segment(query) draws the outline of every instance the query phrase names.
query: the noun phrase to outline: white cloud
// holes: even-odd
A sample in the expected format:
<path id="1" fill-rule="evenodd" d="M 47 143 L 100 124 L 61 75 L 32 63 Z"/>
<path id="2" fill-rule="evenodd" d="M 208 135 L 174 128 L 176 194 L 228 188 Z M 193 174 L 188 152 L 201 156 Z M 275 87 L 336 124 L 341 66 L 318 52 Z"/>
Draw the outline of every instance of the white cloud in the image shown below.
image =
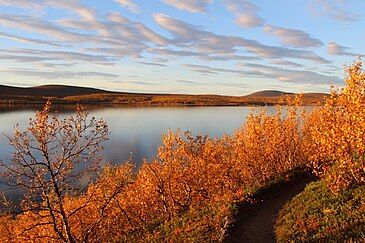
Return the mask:
<path id="1" fill-rule="evenodd" d="M 198 12 L 205 12 L 207 11 L 207 7 L 211 2 L 212 4 L 213 0 L 161 0 L 165 3 L 169 5 L 179 9 L 184 10 L 195 13 Z"/>
<path id="2" fill-rule="evenodd" d="M 55 38 L 60 41 L 69 42 L 78 42 L 87 41 L 90 37 L 89 35 L 77 33 L 66 30 L 47 21 L 44 21 L 36 17 L 22 15 L 0 14 L 0 24 L 7 27 L 15 29 L 21 29 L 28 32 L 33 33 L 35 32 L 41 34 Z"/>
<path id="3" fill-rule="evenodd" d="M 43 9 L 48 6 L 50 7 L 66 9 L 76 13 L 80 16 L 86 19 L 95 19 L 95 10 L 91 8 L 85 6 L 80 3 L 76 0 L 61 0 L 63 1 L 57 0 L 0 0 L 0 5 L 7 6 L 11 6 L 20 8 L 33 9 Z"/>
<path id="4" fill-rule="evenodd" d="M 248 64 L 241 64 L 240 66 L 245 68 L 249 68 L 252 72 L 259 71 L 262 78 L 266 78 L 275 79 L 279 81 L 291 83 L 310 84 L 329 84 L 334 83 L 339 84 L 343 84 L 343 80 L 342 80 L 335 76 L 329 76 L 306 70 L 296 70 L 280 68 L 266 65 L 258 64 L 246 63 Z"/>
<path id="5" fill-rule="evenodd" d="M 81 17 L 87 20 L 92 20 L 96 21 L 97 17 L 96 19 L 95 13 L 96 15 L 96 10 L 85 6 L 79 3 L 79 1 L 71 0 L 61 0 L 63 1 L 57 0 L 43 0 L 44 7 L 45 6 L 49 6 L 57 8 L 61 8 L 69 10 L 76 13 Z"/>
<path id="6" fill-rule="evenodd" d="M 64 46 L 63 44 L 49 41 L 37 39 L 30 38 L 24 37 L 19 36 L 7 33 L 1 32 L 0 33 L 0 37 L 9 39 L 21 42 L 32 44 L 43 45 L 47 45 L 60 47 Z"/>
<path id="7" fill-rule="evenodd" d="M 166 67 L 167 65 L 159 63 L 151 62 L 140 61 L 139 63 L 142 64 L 151 66 Z"/>
<path id="8" fill-rule="evenodd" d="M 168 45 L 170 40 L 158 34 L 145 25 L 139 22 L 133 22 L 117 13 L 110 13 L 105 21 L 92 19 L 63 19 L 56 22 L 50 22 L 38 17 L 27 16 L 23 15 L 3 14 L 0 13 L 0 24 L 8 28 L 22 30 L 26 32 L 40 34 L 46 38 L 46 40 L 42 40 L 27 38 L 22 38 L 4 33 L 0 33 L 0 37 L 3 37 L 22 42 L 26 42 L 36 44 L 46 44 L 55 46 L 62 42 L 62 46 L 70 45 L 75 46 L 81 45 L 86 47 L 91 44 L 95 51 L 100 51 L 109 55 L 122 57 L 127 56 L 139 57 L 142 52 L 146 51 L 148 47 L 157 46 Z M 94 25 L 96 20 L 99 25 Z"/>
<path id="9" fill-rule="evenodd" d="M 328 52 L 330 55 L 345 56 L 361 56 L 361 54 L 353 53 L 346 50 L 351 49 L 349 48 L 338 44 L 334 42 L 330 42 L 328 46 Z"/>
<path id="10" fill-rule="evenodd" d="M 63 1 L 57 0 L 17 0 L 13 1 L 5 0 L 0 0 L 0 5 L 11 6 L 20 8 L 35 9 L 33 8 L 40 9 L 45 9 L 46 7 L 50 7 L 58 9 L 64 9 L 77 14 L 80 17 L 86 21 L 92 23 L 95 29 L 102 33 L 105 28 L 98 20 L 96 14 L 96 10 L 92 8 L 86 6 L 82 4 L 76 0 L 61 0 Z"/>
<path id="11" fill-rule="evenodd" d="M 51 80 L 52 79 L 67 79 L 82 78 L 89 77 L 110 78 L 117 78 L 120 76 L 119 75 L 101 72 L 89 71 L 75 71 L 63 70 L 59 70 L 56 72 L 52 70 L 53 71 L 41 71 L 36 69 L 20 68 L 11 68 L 7 69 L 1 69 L 1 72 L 13 75 L 17 75 L 29 77 L 35 77 L 47 79 Z"/>
<path id="12" fill-rule="evenodd" d="M 237 75 L 242 76 L 248 76 L 248 72 L 241 71 L 241 70 L 225 68 L 209 67 L 210 66 L 191 64 L 183 64 L 182 66 L 186 67 L 190 69 L 195 72 L 199 72 L 198 73 L 211 75 L 212 74 L 217 75 L 223 73 L 228 73 Z M 250 75 L 250 76 L 255 75 L 256 77 L 257 73 L 253 74 Z"/>
<path id="13" fill-rule="evenodd" d="M 121 6 L 122 4 L 122 6 L 127 8 L 133 12 L 138 12 L 140 9 L 138 5 L 133 2 L 133 0 L 116 0 Z"/>
<path id="14" fill-rule="evenodd" d="M 303 65 L 293 62 L 284 60 L 274 60 L 270 62 L 273 64 L 284 66 L 300 67 L 303 67 Z"/>
<path id="15" fill-rule="evenodd" d="M 114 60 L 113 58 L 105 55 L 95 55 L 86 53 L 69 51 L 56 51 L 36 49 L 18 49 L 12 48 L 14 49 L 0 49 L 1 54 L 0 59 L 14 60 L 21 62 L 34 60 L 32 61 L 40 61 L 44 60 L 47 61 L 51 60 L 56 61 L 77 61 L 91 63 L 104 63 L 113 62 Z"/>
<path id="16" fill-rule="evenodd" d="M 290 58 L 309 60 L 319 63 L 329 63 L 329 61 L 311 51 L 286 48 L 262 44 L 255 40 L 232 36 L 219 35 L 211 32 L 205 31 L 198 27 L 177 19 L 161 14 L 155 14 L 154 16 L 155 22 L 168 31 L 175 37 L 171 42 L 175 45 L 181 47 L 190 47 L 188 51 L 194 51 L 208 55 L 218 55 L 222 54 L 227 55 L 239 55 L 240 53 L 239 49 L 244 48 L 249 52 L 263 58 L 273 59 Z"/>
<path id="17" fill-rule="evenodd" d="M 239 64 L 239 69 L 221 68 L 214 67 L 203 65 L 187 64 L 183 64 L 184 67 L 188 68 L 193 71 L 202 75 L 218 75 L 223 73 L 227 73 L 240 76 L 241 77 L 263 78 L 274 79 L 283 82 L 289 83 L 312 84 L 325 84 L 336 83 L 341 84 L 343 81 L 338 78 L 334 76 L 329 76 L 320 74 L 312 71 L 302 70 L 297 70 L 282 68 L 259 64 L 249 63 L 244 64 Z"/>
<path id="18" fill-rule="evenodd" d="M 259 9 L 256 5 L 251 2 L 247 0 L 224 0 L 224 3 L 227 9 L 231 12 L 236 16 L 236 21 L 235 19 L 236 24 L 237 24 L 244 27 L 253 27 L 262 26 L 265 21 L 256 13 L 260 10 Z"/>
<path id="19" fill-rule="evenodd" d="M 348 11 L 344 9 L 344 4 L 345 6 L 346 1 L 336 0 L 311 0 L 309 5 L 311 12 L 315 15 L 322 16 L 320 15 L 325 15 L 335 20 L 343 22 L 353 22 L 359 20 L 360 16 L 360 15 Z"/>
<path id="20" fill-rule="evenodd" d="M 284 28 L 276 26 L 270 25 L 265 25 L 264 30 L 266 32 L 272 35 L 276 36 L 281 40 L 283 44 L 294 47 L 299 48 L 315 47 L 319 47 L 323 45 L 323 43 L 318 39 L 312 37 L 307 33 L 303 31 L 295 29 Z"/>
<path id="21" fill-rule="evenodd" d="M 0 6 L 16 6 L 25 9 L 35 9 L 40 10 L 44 8 L 40 2 L 33 0 L 0 0 Z"/>
<path id="22" fill-rule="evenodd" d="M 167 38 L 165 38 L 153 31 L 149 28 L 143 24 L 136 22 L 135 21 L 134 26 L 141 36 L 155 44 L 160 45 L 167 45 L 169 42 Z"/>

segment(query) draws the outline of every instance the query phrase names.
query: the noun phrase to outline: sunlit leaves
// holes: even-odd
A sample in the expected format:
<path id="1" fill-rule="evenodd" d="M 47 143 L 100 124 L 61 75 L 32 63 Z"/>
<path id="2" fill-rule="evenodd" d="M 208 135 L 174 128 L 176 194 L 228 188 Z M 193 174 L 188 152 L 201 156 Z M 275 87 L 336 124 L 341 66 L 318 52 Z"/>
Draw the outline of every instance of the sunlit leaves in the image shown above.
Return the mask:
<path id="1" fill-rule="evenodd" d="M 327 184 L 334 192 L 345 189 L 351 185 L 365 182 L 365 74 L 363 71 L 361 61 L 357 61 L 351 66 L 347 68 L 346 87 L 336 90 L 332 89 L 331 95 L 327 100 L 324 106 L 319 108 L 312 113 L 312 125 L 310 129 L 312 140 L 310 146 L 314 146 L 314 151 L 311 156 L 315 170 L 322 175 Z"/>

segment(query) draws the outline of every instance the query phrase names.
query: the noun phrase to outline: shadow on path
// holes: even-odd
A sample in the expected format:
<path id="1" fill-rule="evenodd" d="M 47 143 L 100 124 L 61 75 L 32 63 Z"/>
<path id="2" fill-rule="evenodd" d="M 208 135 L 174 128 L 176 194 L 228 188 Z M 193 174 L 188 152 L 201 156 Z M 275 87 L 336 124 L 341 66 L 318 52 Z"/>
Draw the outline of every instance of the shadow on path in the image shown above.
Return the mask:
<path id="1" fill-rule="evenodd" d="M 238 206 L 238 211 L 236 215 L 236 221 L 230 228 L 227 233 L 227 238 L 224 242 L 243 242 L 248 243 L 252 242 L 256 243 L 265 242 L 275 242 L 274 226 L 279 211 L 284 205 L 288 201 L 304 190 L 305 186 L 309 183 L 319 178 L 309 174 L 297 176 L 287 182 L 283 182 L 264 190 L 257 195 L 253 197 L 254 202 L 250 203 L 244 203 Z"/>

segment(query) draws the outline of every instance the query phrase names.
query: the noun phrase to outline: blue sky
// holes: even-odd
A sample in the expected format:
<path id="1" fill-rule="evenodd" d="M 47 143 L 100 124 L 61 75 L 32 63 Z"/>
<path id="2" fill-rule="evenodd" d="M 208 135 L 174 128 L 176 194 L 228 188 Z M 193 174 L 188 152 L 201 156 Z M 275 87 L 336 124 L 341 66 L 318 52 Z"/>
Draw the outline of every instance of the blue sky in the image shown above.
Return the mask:
<path id="1" fill-rule="evenodd" d="M 343 64 L 350 64 L 365 52 L 365 21 L 361 10 L 365 8 L 365 1 L 361 0 L 255 0 L 60 0 L 0 0 L 0 84 L 28 87 L 47 84 L 59 84 L 85 86 L 121 91 L 159 93 L 186 93 L 197 94 L 208 93 L 234 95 L 244 95 L 258 90 L 273 89 L 296 92 L 327 92 L 330 84 L 343 85 Z"/>

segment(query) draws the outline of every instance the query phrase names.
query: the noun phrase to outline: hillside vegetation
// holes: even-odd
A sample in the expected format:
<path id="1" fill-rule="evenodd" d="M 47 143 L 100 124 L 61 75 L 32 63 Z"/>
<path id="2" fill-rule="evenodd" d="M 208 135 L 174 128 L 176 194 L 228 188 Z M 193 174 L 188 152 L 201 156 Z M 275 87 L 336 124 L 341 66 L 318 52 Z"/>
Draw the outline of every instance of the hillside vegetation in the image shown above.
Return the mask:
<path id="1" fill-rule="evenodd" d="M 121 105 L 184 105 L 207 106 L 228 105 L 226 106 L 259 105 L 273 105 L 278 104 L 281 100 L 285 100 L 287 97 L 294 98 L 296 94 L 277 91 L 264 91 L 245 96 L 200 95 L 168 94 L 150 94 L 136 93 L 114 92 L 106 91 L 98 89 L 71 86 L 53 85 L 46 85 L 32 88 L 21 88 L 6 86 L 0 86 L 0 104 L 33 104 L 44 103 L 49 99 L 55 104 L 98 104 Z M 312 104 L 321 103 L 326 94 L 322 93 L 311 93 L 303 95 L 303 104 Z"/>
<path id="2" fill-rule="evenodd" d="M 279 242 L 341 242 L 353 240 L 365 240 L 365 185 L 361 185 L 347 189 L 337 195 L 333 194 L 322 181 L 309 184 L 304 191 L 297 196 L 281 210 L 279 217 L 276 223 L 276 234 Z"/>

